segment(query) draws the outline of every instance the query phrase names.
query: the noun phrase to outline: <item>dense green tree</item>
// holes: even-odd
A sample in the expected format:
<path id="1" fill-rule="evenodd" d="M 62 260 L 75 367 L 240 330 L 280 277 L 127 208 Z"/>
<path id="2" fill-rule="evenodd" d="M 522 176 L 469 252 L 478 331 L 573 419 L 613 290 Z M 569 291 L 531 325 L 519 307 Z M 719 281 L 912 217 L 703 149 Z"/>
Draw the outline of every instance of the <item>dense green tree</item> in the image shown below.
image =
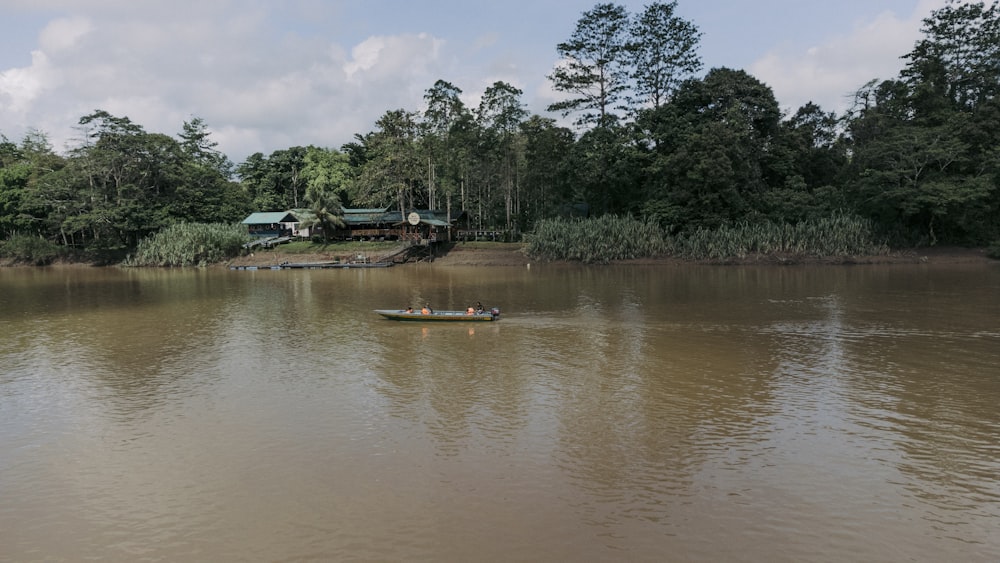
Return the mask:
<path id="1" fill-rule="evenodd" d="M 997 4 L 968 3 L 948 5 L 924 20 L 924 38 L 917 42 L 899 79 L 867 84 L 856 95 L 857 102 L 850 115 L 849 128 L 852 154 L 850 187 L 857 209 L 873 218 L 901 242 L 934 244 L 940 241 L 982 243 L 997 235 L 1000 206 L 997 183 L 1000 170 L 997 93 L 1000 83 L 1000 47 L 997 43 L 1000 20 Z"/>
<path id="2" fill-rule="evenodd" d="M 246 160 L 238 165 L 235 170 L 241 185 L 250 199 L 250 203 L 254 210 L 258 211 L 265 210 L 269 211 L 287 209 L 282 198 L 268 178 L 269 174 L 269 165 L 266 157 L 259 151 L 248 156 Z"/>
<path id="3" fill-rule="evenodd" d="M 646 137 L 644 143 L 655 152 L 646 163 L 645 177 L 647 182 L 643 212 L 661 223 L 675 228 L 714 227 L 733 219 L 751 217 L 760 212 L 769 186 L 766 181 L 769 152 L 779 128 L 780 112 L 771 89 L 745 72 L 722 68 L 710 71 L 703 80 L 687 80 L 678 91 L 671 103 L 643 115 L 640 126 Z"/>
<path id="4" fill-rule="evenodd" d="M 995 212 L 990 203 L 996 192 L 997 159 L 986 150 L 978 149 L 967 141 L 974 120 L 970 114 L 942 105 L 935 111 L 927 111 L 925 91 L 915 98 L 903 82 L 884 81 L 863 97 L 868 103 L 851 121 L 852 160 L 850 190 L 857 210 L 873 219 L 894 235 L 899 243 L 937 243 L 942 237 L 953 242 L 976 239 L 975 228 Z M 921 101 L 919 112 L 914 109 L 917 98 Z"/>
<path id="5" fill-rule="evenodd" d="M 364 205 L 381 207 L 395 204 L 402 217 L 406 209 L 421 207 L 427 203 L 415 189 L 419 184 L 423 168 L 417 144 L 418 134 L 417 113 L 400 109 L 386 112 L 376 123 L 377 130 L 366 135 L 360 139 L 366 159 L 358 176 L 358 201 Z"/>
<path id="6" fill-rule="evenodd" d="M 25 234 L 84 249 L 120 252 L 134 247 L 140 238 L 178 222 L 234 223 L 251 211 L 297 210 L 308 223 L 333 232 L 343 206 L 467 210 L 478 227 L 525 231 L 547 218 L 573 213 L 644 216 L 681 233 L 745 220 L 782 230 L 787 223 L 862 215 L 897 242 L 982 244 L 1000 239 L 1000 35 L 1000 2 L 950 2 L 924 20 L 923 36 L 905 56 L 906 66 L 898 77 L 868 82 L 857 90 L 854 107 L 840 118 L 810 103 L 783 117 L 771 89 L 745 72 L 721 68 L 700 77 L 699 30 L 676 15 L 677 2 L 656 0 L 635 16 L 611 3 L 598 4 L 578 20 L 571 38 L 556 47 L 562 59 L 548 78 L 565 98 L 548 109 L 574 117 L 580 136 L 549 118 L 528 115 L 518 88 L 498 81 L 484 91 L 475 110 L 465 107 L 459 87 L 440 79 L 426 93 L 423 111 L 388 110 L 369 131 L 336 150 L 297 146 L 249 157 L 236 168 L 219 150 L 203 119 L 191 118 L 174 139 L 99 109 L 79 120 L 80 141 L 64 155 L 55 154 L 41 133 L 31 133 L 18 145 L 0 136 L 0 237 Z"/>
<path id="7" fill-rule="evenodd" d="M 177 221 L 238 221 L 249 209 L 241 186 L 225 179 L 220 171 L 187 151 L 182 143 L 165 135 L 147 132 L 128 118 L 114 116 L 103 110 L 97 110 L 79 120 L 80 140 L 66 157 L 55 154 L 44 134 L 30 131 L 16 151 L 4 150 L 3 166 L 0 170 L 0 224 L 8 237 L 14 231 L 36 235 L 83 249 L 119 252 L 132 248 L 143 237 Z M 5 149 L 14 145 L 6 142 Z"/>
<path id="8" fill-rule="evenodd" d="M 573 191 L 573 183 L 568 172 L 570 155 L 575 141 L 573 133 L 567 128 L 558 126 L 554 119 L 533 115 L 520 124 L 520 136 L 523 140 L 525 161 L 524 174 L 521 181 L 525 191 L 524 201 L 519 218 L 521 230 L 529 230 L 538 220 L 558 216 L 564 207 L 583 201 L 582 197 L 577 197 Z"/>
<path id="9" fill-rule="evenodd" d="M 302 175 L 306 183 L 305 198 L 308 204 L 314 202 L 321 193 L 324 199 L 329 199 L 344 204 L 352 200 L 352 180 L 350 166 L 350 157 L 346 154 L 333 149 L 326 149 L 313 146 L 309 146 L 305 155 Z"/>
<path id="10" fill-rule="evenodd" d="M 846 196 L 842 187 L 843 171 L 848 161 L 846 146 L 841 135 L 839 121 L 834 113 L 824 111 L 811 101 L 798 109 L 795 114 L 782 121 L 766 156 L 764 170 L 768 190 L 764 193 L 760 212 L 772 221 L 792 223 L 829 217 L 833 213 L 847 208 Z"/>
<path id="11" fill-rule="evenodd" d="M 67 242 L 60 237 L 61 212 L 69 206 L 73 198 L 71 192 L 58 194 L 49 188 L 53 179 L 64 175 L 61 170 L 66 166 L 66 159 L 54 152 L 46 136 L 41 132 L 32 130 L 25 135 L 19 146 L 4 139 L 0 146 L 0 214 L 0 225 L 4 226 L 0 236 L 7 238 L 16 233 L 41 237 L 53 241 Z"/>
<path id="12" fill-rule="evenodd" d="M 515 216 L 520 213 L 520 181 L 523 164 L 523 144 L 518 134 L 520 125 L 528 115 L 521 98 L 522 91 L 507 83 L 498 81 L 486 89 L 476 112 L 476 122 L 481 132 L 481 145 L 484 162 L 484 181 L 498 188 L 496 192 L 500 197 L 500 201 L 486 201 L 480 200 L 480 204 L 486 203 L 490 209 L 502 210 L 502 216 L 497 218 L 496 224 L 502 224 L 509 230 L 515 227 Z M 479 211 L 480 217 L 485 209 L 481 207 Z"/>
<path id="13" fill-rule="evenodd" d="M 236 173 L 247 192 L 255 209 L 272 211 L 293 209 L 304 205 L 304 194 L 306 182 L 302 174 L 305 164 L 306 147 L 298 146 L 287 149 L 274 151 L 267 158 L 261 153 L 254 153 L 236 168 Z"/>
<path id="14" fill-rule="evenodd" d="M 631 38 L 628 44 L 632 67 L 631 76 L 635 85 L 633 108 L 658 108 L 667 102 L 672 94 L 683 80 L 690 78 L 702 68 L 702 63 L 696 51 L 702 35 L 695 24 L 676 16 L 677 1 L 655 2 L 646 6 L 643 12 L 633 20 L 630 30 Z"/>
<path id="15" fill-rule="evenodd" d="M 995 186 L 995 179 L 984 175 L 963 173 L 970 163 L 965 162 L 968 148 L 954 129 L 962 124 L 957 120 L 952 123 L 930 127 L 913 124 L 901 124 L 893 128 L 884 136 L 864 146 L 863 155 L 869 164 L 857 182 L 857 193 L 864 203 L 864 209 L 887 225 L 897 224 L 904 229 L 903 235 L 910 233 L 924 237 L 923 242 L 934 244 L 938 242 L 938 232 L 943 228 L 952 239 L 961 235 L 954 223 L 954 214 L 972 205 L 984 205 Z"/>
<path id="16" fill-rule="evenodd" d="M 471 120 L 470 112 L 460 98 L 462 90 L 447 81 L 439 80 L 424 95 L 427 106 L 423 114 L 420 144 L 427 169 L 426 180 L 428 209 L 437 209 L 439 195 L 443 195 L 449 206 L 453 196 L 460 190 L 466 172 L 468 135 L 464 133 Z"/>
<path id="17" fill-rule="evenodd" d="M 576 124 L 584 126 L 611 126 L 619 120 L 619 111 L 625 109 L 630 76 L 629 42 L 629 15 L 622 6 L 602 2 L 583 14 L 570 38 L 556 46 L 562 60 L 549 77 L 555 89 L 568 95 L 567 99 L 551 104 L 548 110 L 561 112 L 565 115 L 577 113 Z"/>
<path id="18" fill-rule="evenodd" d="M 943 96 L 958 109 L 972 110 L 1000 94 L 1000 3 L 995 0 L 988 6 L 982 2 L 950 2 L 923 21 L 923 37 L 905 57 L 909 62 L 900 77 L 913 88 L 913 95 L 918 98 L 928 92 L 932 97 Z"/>
<path id="19" fill-rule="evenodd" d="M 77 238 L 87 241 L 91 247 L 114 251 L 134 247 L 140 238 L 170 223 L 166 207 L 177 185 L 177 164 L 181 157 L 180 145 L 173 139 L 163 134 L 149 133 L 126 117 L 115 117 L 102 109 L 80 118 L 79 125 L 85 137 L 82 144 L 71 151 L 71 168 L 78 173 L 75 184 L 80 191 L 82 205 L 77 207 L 77 213 L 65 220 L 63 228 Z"/>
<path id="20" fill-rule="evenodd" d="M 21 211 L 25 194 L 32 171 L 30 164 L 23 156 L 18 146 L 4 137 L 0 137 L 0 237 L 8 238 L 16 233 L 25 231 L 30 227 L 30 223 L 21 215 Z"/>
<path id="21" fill-rule="evenodd" d="M 640 188 L 638 181 L 638 171 L 633 165 L 633 147 L 626 141 L 630 129 L 620 126 L 605 126 L 586 131 L 574 145 L 569 157 L 569 165 L 567 169 L 573 185 L 574 201 L 586 203 L 595 214 L 627 214 L 636 211 L 639 205 L 637 192 Z"/>
<path id="22" fill-rule="evenodd" d="M 305 157 L 306 165 L 303 173 L 307 181 L 305 197 L 308 207 L 297 211 L 301 228 L 312 229 L 318 226 L 325 241 L 337 230 L 345 227 L 343 205 L 343 201 L 347 198 L 349 184 L 348 155 L 336 151 L 317 148 L 310 146 Z"/>
<path id="23" fill-rule="evenodd" d="M 182 132 L 178 134 L 182 156 L 179 165 L 180 182 L 176 191 L 176 196 L 171 205 L 171 215 L 182 221 L 201 223 L 223 223 L 239 220 L 253 210 L 249 193 L 239 184 L 232 181 L 233 163 L 216 148 L 218 144 L 213 140 L 205 122 L 199 117 L 183 124 Z"/>
<path id="24" fill-rule="evenodd" d="M 203 119 L 196 117 L 189 122 L 183 122 L 182 132 L 178 134 L 183 152 L 197 163 L 213 169 L 226 179 L 231 178 L 234 165 L 231 160 L 217 149 L 218 143 L 211 138 L 211 133 Z"/>

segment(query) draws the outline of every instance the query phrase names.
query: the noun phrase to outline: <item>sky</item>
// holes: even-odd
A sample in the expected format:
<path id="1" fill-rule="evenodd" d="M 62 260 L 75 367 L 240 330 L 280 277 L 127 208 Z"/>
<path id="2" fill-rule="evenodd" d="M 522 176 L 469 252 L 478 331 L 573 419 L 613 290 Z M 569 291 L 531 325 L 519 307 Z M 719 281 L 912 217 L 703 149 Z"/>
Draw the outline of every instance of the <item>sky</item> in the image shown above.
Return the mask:
<path id="1" fill-rule="evenodd" d="M 17 143 L 30 131 L 44 132 L 58 153 L 80 144 L 79 119 L 99 109 L 142 126 L 147 131 L 177 136 L 185 123 L 200 117 L 223 153 L 238 164 L 249 155 L 308 145 L 335 148 L 375 129 L 375 122 L 389 110 L 422 111 L 425 93 L 440 78 L 461 89 L 463 102 L 474 108 L 486 87 L 501 80 L 521 89 L 528 112 L 561 120 L 545 108 L 560 97 L 547 78 L 558 61 L 557 45 L 570 38 L 580 17 L 599 3 L 593 0 L 219 0 L 0 0 L 0 134 Z M 839 114 L 849 107 L 852 93 L 870 80 L 896 78 L 920 33 L 923 20 L 947 0 L 677 0 L 676 15 L 694 24 L 702 34 L 698 52 L 705 68 L 742 69 L 772 88 L 781 108 L 789 114 L 810 101 Z M 618 0 L 629 13 L 638 15 L 651 0 Z"/>

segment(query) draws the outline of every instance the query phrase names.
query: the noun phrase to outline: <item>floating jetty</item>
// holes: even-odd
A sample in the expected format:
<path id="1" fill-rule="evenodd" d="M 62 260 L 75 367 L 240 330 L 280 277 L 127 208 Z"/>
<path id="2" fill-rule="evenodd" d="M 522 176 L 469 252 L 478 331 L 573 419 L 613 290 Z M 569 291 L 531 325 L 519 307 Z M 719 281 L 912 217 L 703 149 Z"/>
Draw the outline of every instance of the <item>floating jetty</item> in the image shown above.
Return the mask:
<path id="1" fill-rule="evenodd" d="M 286 262 L 284 263 L 267 266 L 230 266 L 229 270 L 273 270 L 296 269 L 340 269 L 363 268 L 384 268 L 393 266 L 393 262 L 314 262 L 296 263 Z"/>

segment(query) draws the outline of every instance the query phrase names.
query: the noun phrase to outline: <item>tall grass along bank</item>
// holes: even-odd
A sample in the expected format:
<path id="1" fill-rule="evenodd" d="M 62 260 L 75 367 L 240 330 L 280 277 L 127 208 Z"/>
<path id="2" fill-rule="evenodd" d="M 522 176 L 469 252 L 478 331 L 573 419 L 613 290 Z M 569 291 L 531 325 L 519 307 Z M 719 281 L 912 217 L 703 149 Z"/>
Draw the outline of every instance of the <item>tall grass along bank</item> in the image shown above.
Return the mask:
<path id="1" fill-rule="evenodd" d="M 852 256 L 888 255 L 889 247 L 877 237 L 872 221 L 851 215 L 838 214 L 831 217 L 791 224 L 769 222 L 728 224 L 714 229 L 700 229 L 670 237 L 657 224 L 626 217 L 608 216 L 582 220 L 553 219 L 539 222 L 527 239 L 526 253 L 534 257 L 547 260 L 566 260 L 590 263 L 605 263 L 609 261 L 670 256 L 691 260 L 721 260 L 744 259 L 751 256 L 791 255 L 818 258 Z"/>
<path id="2" fill-rule="evenodd" d="M 123 265 L 130 266 L 204 266 L 225 260 L 238 255 L 249 238 L 243 226 L 238 224 L 225 224 L 181 223 L 166 228 L 140 242 L 134 254 L 128 257 Z"/>
<path id="3" fill-rule="evenodd" d="M 612 260 L 623 260 L 661 255 L 669 249 L 662 230 L 655 223 L 627 217 L 608 215 L 590 219 L 551 219 L 538 222 L 533 232 L 526 237 L 526 253 L 544 260 L 573 260 L 588 263 L 605 263 Z"/>

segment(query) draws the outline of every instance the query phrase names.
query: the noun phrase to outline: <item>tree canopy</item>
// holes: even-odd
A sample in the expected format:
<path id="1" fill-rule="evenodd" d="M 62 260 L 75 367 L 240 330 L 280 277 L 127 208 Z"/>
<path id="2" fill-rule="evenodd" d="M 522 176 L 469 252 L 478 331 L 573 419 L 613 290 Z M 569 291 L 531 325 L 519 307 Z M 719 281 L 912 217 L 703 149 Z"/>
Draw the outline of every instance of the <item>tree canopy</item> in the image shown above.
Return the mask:
<path id="1" fill-rule="evenodd" d="M 98 109 L 78 119 L 79 140 L 64 155 L 54 152 L 43 132 L 33 131 L 17 142 L 0 135 L 0 240 L 27 234 L 65 247 L 111 253 L 126 253 L 147 236 L 181 222 L 237 223 L 252 211 L 298 210 L 313 223 L 336 227 L 343 207 L 422 208 L 467 211 L 475 226 L 521 233 L 548 219 L 581 215 L 628 215 L 680 234 L 748 221 L 788 224 L 849 214 L 866 219 L 895 244 L 986 244 L 1000 239 L 1000 33 L 1000 7 L 994 2 L 952 2 L 930 13 L 898 76 L 858 85 L 853 106 L 841 116 L 810 103 L 784 115 L 770 87 L 744 70 L 714 67 L 701 74 L 698 27 L 676 16 L 676 2 L 653 2 L 636 15 L 613 3 L 600 3 L 581 15 L 568 39 L 555 46 L 560 59 L 548 78 L 563 98 L 547 108 L 559 118 L 530 112 L 517 86 L 498 80 L 473 97 L 443 78 L 426 89 L 424 107 L 388 109 L 367 131 L 340 147 L 295 146 L 250 156 L 235 166 L 218 148 L 208 123 L 196 117 L 182 124 L 176 136 L 147 131 L 129 118 Z"/>

